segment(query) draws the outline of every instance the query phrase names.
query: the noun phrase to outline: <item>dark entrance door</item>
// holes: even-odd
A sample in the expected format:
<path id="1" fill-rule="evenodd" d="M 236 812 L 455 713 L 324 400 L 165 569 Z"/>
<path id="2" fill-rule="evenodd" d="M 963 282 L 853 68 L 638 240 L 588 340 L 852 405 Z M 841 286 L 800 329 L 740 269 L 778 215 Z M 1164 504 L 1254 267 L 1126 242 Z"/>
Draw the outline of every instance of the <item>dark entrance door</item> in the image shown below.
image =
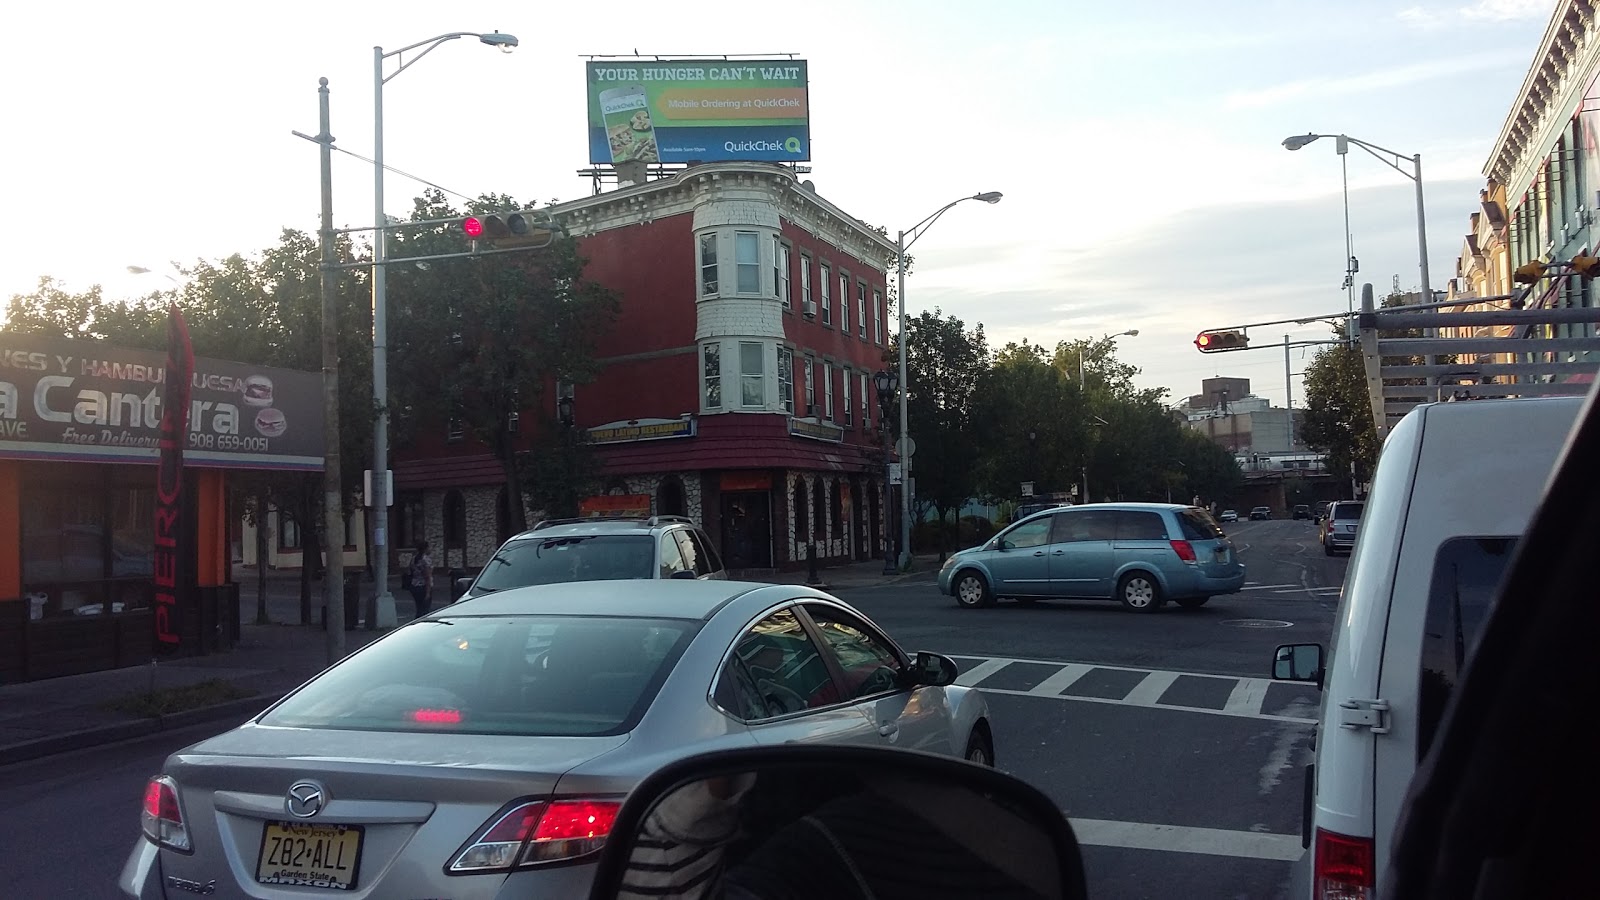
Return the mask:
<path id="1" fill-rule="evenodd" d="M 738 491 L 722 493 L 721 500 L 722 541 L 726 569 L 772 568 L 771 504 L 768 491 Z"/>
<path id="2" fill-rule="evenodd" d="M 867 510 L 868 529 L 867 540 L 870 555 L 875 558 L 881 555 L 882 546 L 880 542 L 882 534 L 881 522 L 882 514 L 882 493 L 878 490 L 874 490 L 874 486 L 868 481 L 864 499 Z"/>
<path id="3" fill-rule="evenodd" d="M 858 478 L 850 482 L 853 533 L 855 538 L 855 555 L 858 560 L 865 561 L 872 558 L 870 533 L 867 526 L 867 511 L 872 499 L 863 491 L 862 481 Z"/>

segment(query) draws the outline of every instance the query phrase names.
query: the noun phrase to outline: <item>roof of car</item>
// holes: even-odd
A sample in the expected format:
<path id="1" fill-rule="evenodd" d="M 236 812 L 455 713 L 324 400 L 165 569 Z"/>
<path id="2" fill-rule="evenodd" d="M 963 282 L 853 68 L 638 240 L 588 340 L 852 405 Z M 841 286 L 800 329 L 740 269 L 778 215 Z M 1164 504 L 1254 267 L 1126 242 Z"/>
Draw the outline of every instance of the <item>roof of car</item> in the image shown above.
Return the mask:
<path id="1" fill-rule="evenodd" d="M 795 586 L 721 580 L 642 579 L 570 582 L 514 588 L 491 592 L 435 610 L 425 618 L 438 619 L 456 616 L 496 616 L 526 614 L 707 619 L 731 601 L 756 593 L 773 593 L 773 601 L 812 594 L 811 589 Z"/>
<path id="2" fill-rule="evenodd" d="M 540 522 L 530 529 L 514 536 L 511 540 L 522 540 L 534 538 L 564 537 L 578 535 L 642 533 L 671 525 L 693 525 L 692 521 L 686 518 L 673 516 L 658 516 L 647 518 L 625 517 L 597 517 L 574 519 L 553 519 Z"/>

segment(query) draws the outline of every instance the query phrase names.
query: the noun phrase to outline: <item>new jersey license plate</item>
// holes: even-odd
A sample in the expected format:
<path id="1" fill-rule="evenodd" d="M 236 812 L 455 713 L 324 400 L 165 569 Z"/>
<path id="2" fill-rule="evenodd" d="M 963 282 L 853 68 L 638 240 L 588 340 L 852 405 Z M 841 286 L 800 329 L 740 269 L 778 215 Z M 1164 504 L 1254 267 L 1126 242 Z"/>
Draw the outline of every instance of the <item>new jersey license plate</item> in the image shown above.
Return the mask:
<path id="1" fill-rule="evenodd" d="M 256 874 L 258 883 L 323 888 L 335 890 L 351 890 L 355 888 L 364 830 L 358 825 L 317 825 L 289 822 L 267 822 L 264 826 L 262 844 Z"/>

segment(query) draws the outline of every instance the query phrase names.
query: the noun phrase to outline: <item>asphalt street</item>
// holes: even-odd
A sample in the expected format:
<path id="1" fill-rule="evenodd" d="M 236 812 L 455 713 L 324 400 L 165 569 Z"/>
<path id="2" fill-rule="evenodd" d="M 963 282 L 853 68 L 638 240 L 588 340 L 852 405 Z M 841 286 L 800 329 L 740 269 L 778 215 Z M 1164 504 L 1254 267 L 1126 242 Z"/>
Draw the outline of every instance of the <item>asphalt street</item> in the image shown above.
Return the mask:
<path id="1" fill-rule="evenodd" d="M 1269 898 L 1281 896 L 1291 863 L 1299 854 L 1300 791 L 1317 698 L 1315 689 L 1268 682 L 1271 653 L 1279 642 L 1327 640 L 1346 561 L 1324 558 L 1309 522 L 1271 521 L 1227 525 L 1247 565 L 1247 590 L 1190 611 L 1169 605 L 1153 615 L 1131 614 L 1108 602 L 1041 602 L 1028 609 L 1008 602 L 986 610 L 961 610 L 926 581 L 840 591 L 909 648 L 935 650 L 958 658 L 964 682 L 986 691 L 993 713 L 999 767 L 1039 787 L 1069 815 L 1085 852 L 1092 898 Z M 0 768 L 0 802 L 13 812 L 0 869 L 6 897 L 116 897 L 115 878 L 137 835 L 141 789 L 168 753 L 225 728 L 216 724 Z"/>

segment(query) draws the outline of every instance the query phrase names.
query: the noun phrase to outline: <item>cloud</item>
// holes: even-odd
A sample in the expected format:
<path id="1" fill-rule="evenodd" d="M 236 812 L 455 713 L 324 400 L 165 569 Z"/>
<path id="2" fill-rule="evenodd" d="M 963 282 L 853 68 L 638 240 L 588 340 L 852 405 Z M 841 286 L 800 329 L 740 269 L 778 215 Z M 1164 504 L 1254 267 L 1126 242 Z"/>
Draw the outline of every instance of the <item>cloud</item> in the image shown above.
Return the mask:
<path id="1" fill-rule="evenodd" d="M 1229 109 L 1252 109 L 1311 99 L 1327 98 L 1390 89 L 1457 75 L 1492 69 L 1525 65 L 1526 53 L 1501 52 L 1497 53 L 1476 53 L 1455 58 L 1448 58 L 1341 77 L 1309 79 L 1284 83 L 1267 88 L 1237 92 L 1226 96 L 1224 106 Z"/>
<path id="2" fill-rule="evenodd" d="M 1444 10 L 1427 8 L 1419 6 L 1406 8 L 1397 13 L 1397 18 L 1402 22 L 1415 27 L 1433 29 L 1452 24 L 1469 23 L 1493 23 L 1546 18 L 1551 15 L 1554 5 L 1550 0 L 1480 0 L 1473 5 Z"/>

